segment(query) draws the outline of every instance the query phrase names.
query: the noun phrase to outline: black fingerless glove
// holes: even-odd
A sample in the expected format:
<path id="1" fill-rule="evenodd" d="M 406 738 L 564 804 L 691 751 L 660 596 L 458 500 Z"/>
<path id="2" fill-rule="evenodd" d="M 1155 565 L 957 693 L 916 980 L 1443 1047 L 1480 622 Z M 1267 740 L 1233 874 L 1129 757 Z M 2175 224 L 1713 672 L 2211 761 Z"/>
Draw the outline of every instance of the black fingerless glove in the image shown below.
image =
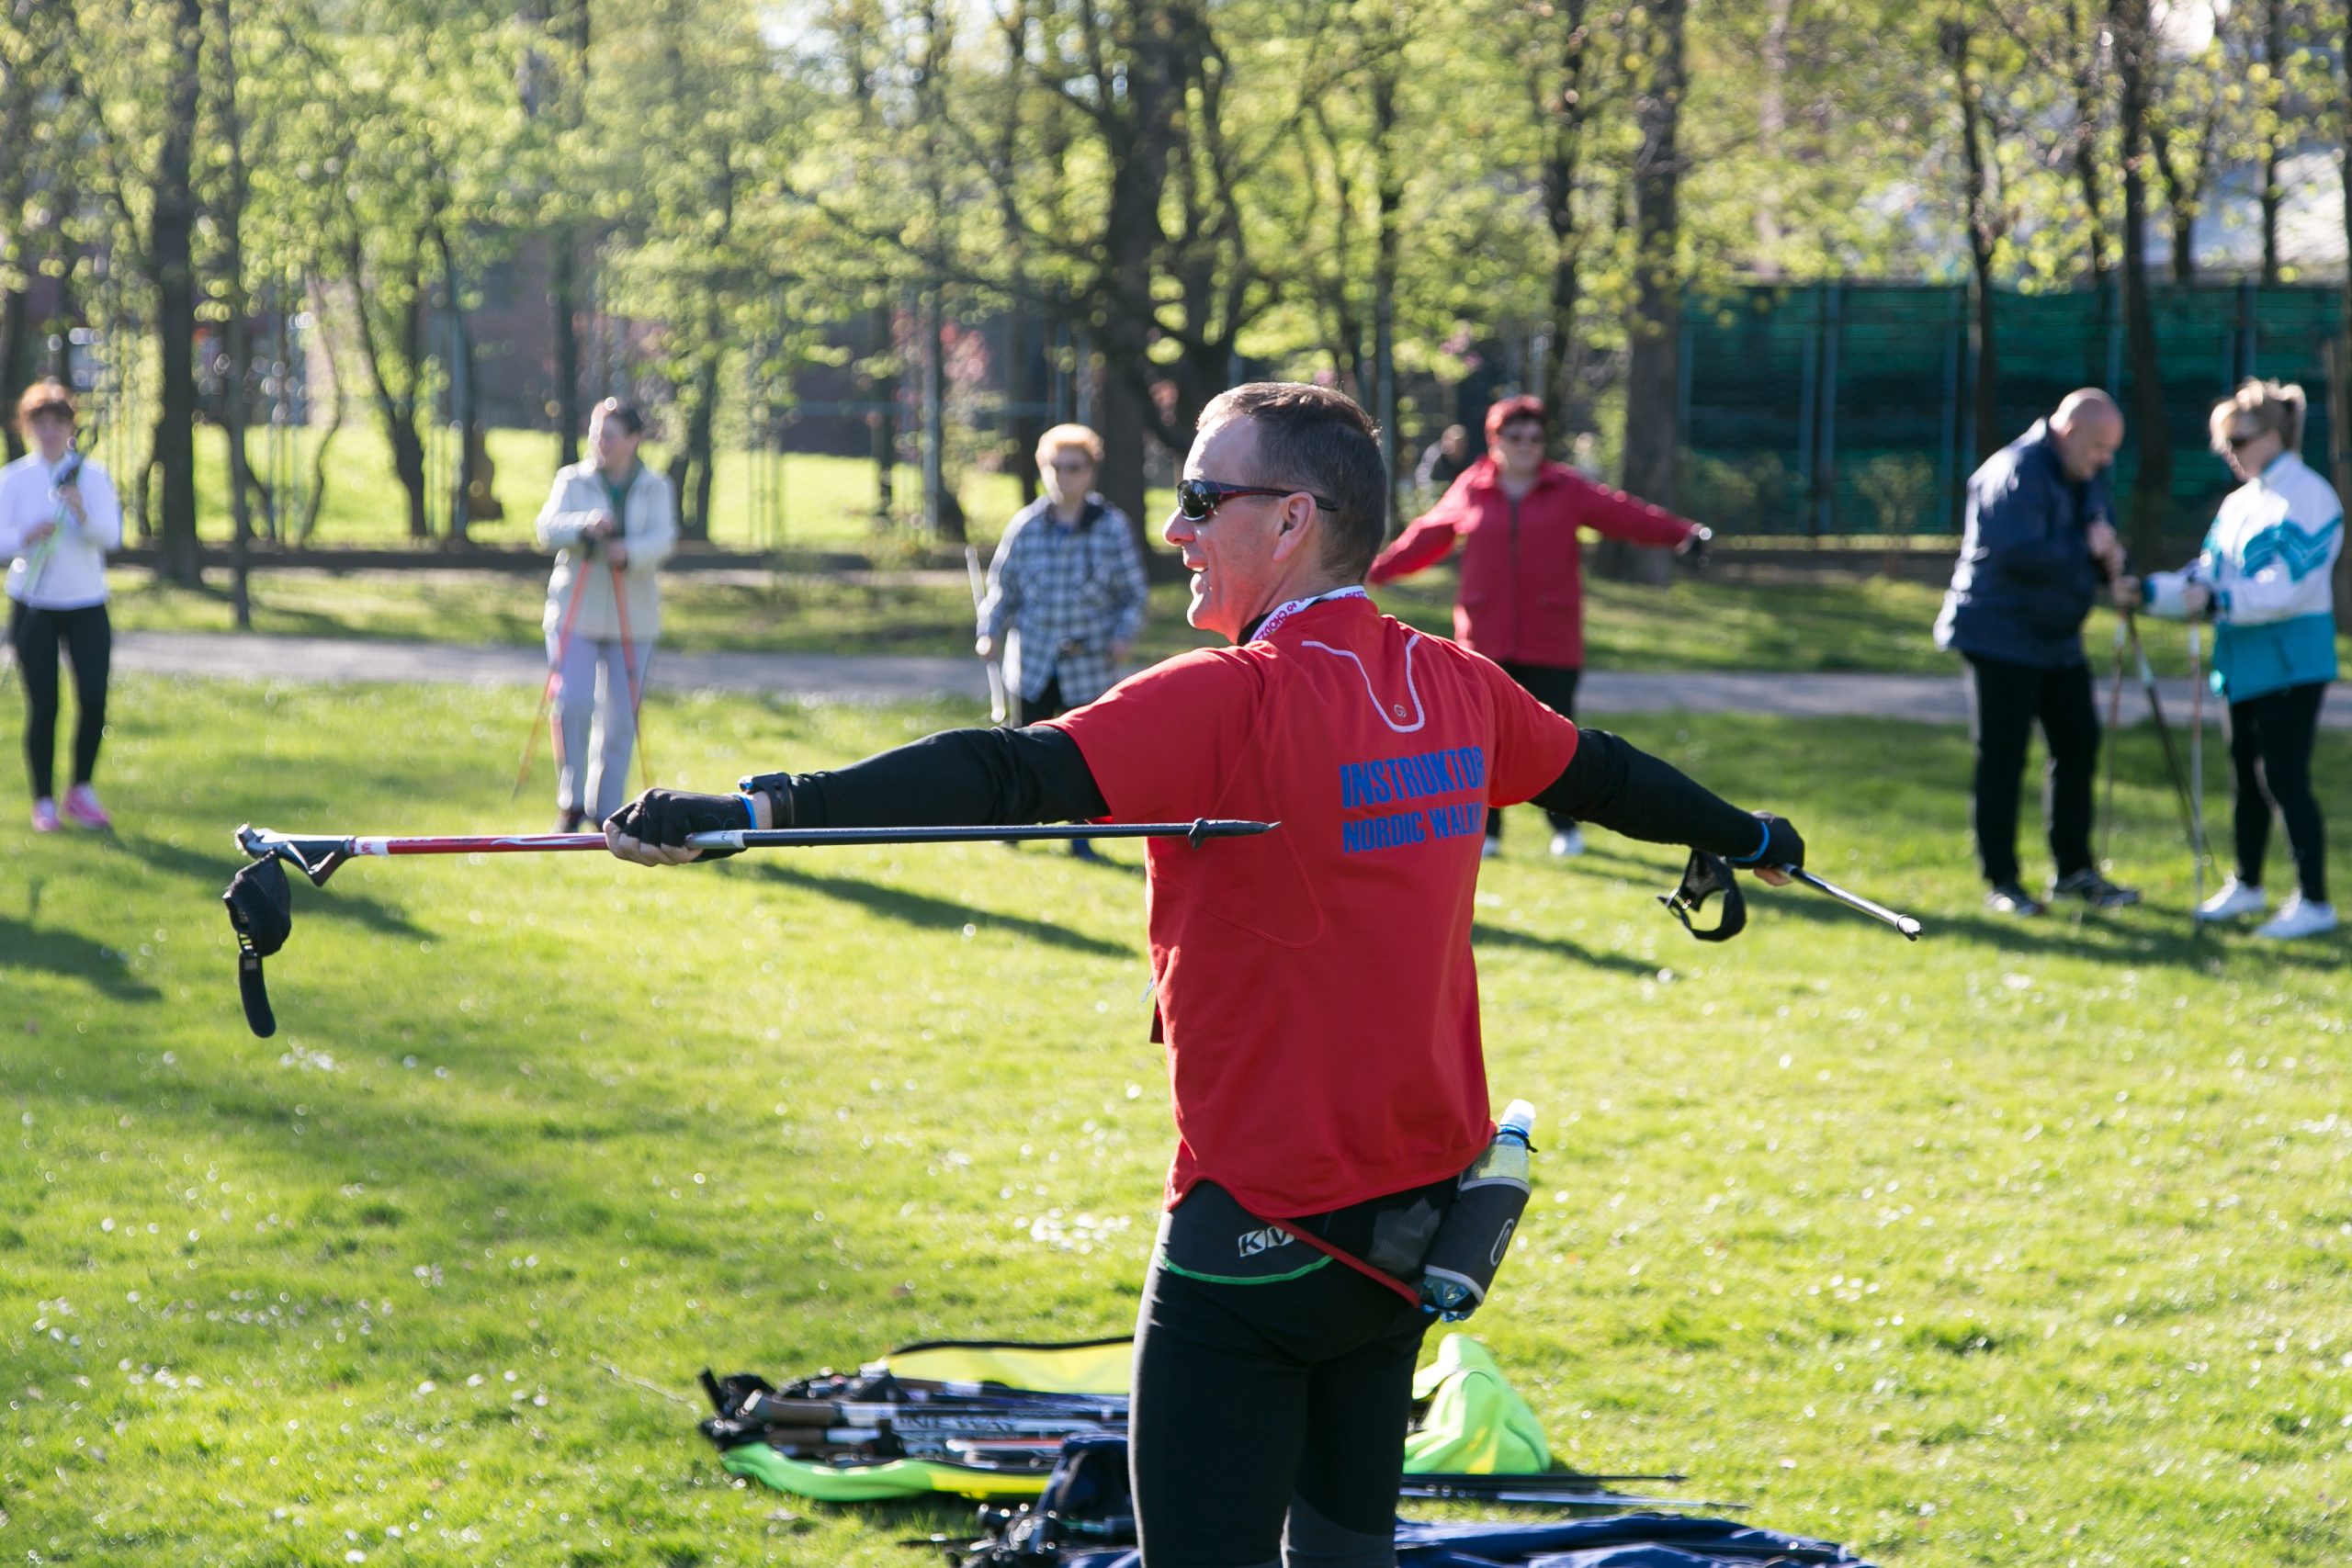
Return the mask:
<path id="1" fill-rule="evenodd" d="M 620 808 L 606 822 L 618 832 L 652 845 L 676 847 L 684 845 L 689 835 L 700 832 L 746 829 L 756 826 L 745 798 L 735 795 L 710 795 L 651 788 Z M 702 860 L 722 858 L 741 852 L 730 849 L 704 849 L 700 852 Z"/>
<path id="2" fill-rule="evenodd" d="M 1789 821 L 1769 813 L 1754 813 L 1762 829 L 1762 839 L 1751 853 L 1744 855 L 1727 855 L 1724 858 L 1732 865 L 1743 868 L 1798 869 L 1804 866 L 1804 846 L 1802 837 Z"/>

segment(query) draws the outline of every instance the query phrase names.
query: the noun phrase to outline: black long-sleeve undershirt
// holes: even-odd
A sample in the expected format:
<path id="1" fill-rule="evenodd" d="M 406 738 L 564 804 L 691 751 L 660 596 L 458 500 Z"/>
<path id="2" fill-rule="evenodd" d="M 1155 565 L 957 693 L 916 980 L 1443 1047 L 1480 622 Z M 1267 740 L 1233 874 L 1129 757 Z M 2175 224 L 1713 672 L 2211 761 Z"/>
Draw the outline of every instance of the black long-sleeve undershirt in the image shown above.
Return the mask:
<path id="1" fill-rule="evenodd" d="M 1061 729 L 1041 726 L 1015 729 L 975 728 L 943 732 L 835 771 L 793 775 L 790 782 L 791 825 L 802 827 L 973 824 L 1006 825 L 1099 818 L 1110 811 L 1077 743 Z M 1585 728 L 1567 769 L 1533 801 L 1544 808 L 1645 841 L 1686 845 L 1742 861 L 1758 852 L 1763 836 L 1758 819 L 1710 792 L 1674 767 L 1606 731 Z"/>

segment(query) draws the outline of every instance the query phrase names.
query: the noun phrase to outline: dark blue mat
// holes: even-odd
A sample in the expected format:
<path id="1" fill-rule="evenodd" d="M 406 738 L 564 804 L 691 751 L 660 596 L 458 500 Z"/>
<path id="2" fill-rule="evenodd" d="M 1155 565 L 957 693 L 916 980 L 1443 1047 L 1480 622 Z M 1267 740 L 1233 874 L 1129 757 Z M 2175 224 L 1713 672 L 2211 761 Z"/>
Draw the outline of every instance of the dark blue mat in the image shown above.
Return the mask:
<path id="1" fill-rule="evenodd" d="M 1758 1568 L 1768 1564 L 1799 1568 L 1871 1568 L 1841 1546 L 1723 1520 L 1652 1513 L 1638 1513 L 1545 1524 L 1430 1523 L 1398 1520 L 1396 1538 L 1398 1568 Z M 1139 1554 L 1132 1549 L 1063 1553 L 1059 1568 L 1142 1568 Z"/>

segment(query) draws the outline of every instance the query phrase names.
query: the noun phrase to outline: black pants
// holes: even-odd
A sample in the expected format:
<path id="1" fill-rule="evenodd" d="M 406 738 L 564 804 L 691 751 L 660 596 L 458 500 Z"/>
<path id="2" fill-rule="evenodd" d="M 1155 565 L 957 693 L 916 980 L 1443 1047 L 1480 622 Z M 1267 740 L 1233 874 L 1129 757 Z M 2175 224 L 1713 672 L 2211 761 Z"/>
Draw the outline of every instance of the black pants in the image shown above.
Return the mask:
<path id="1" fill-rule="evenodd" d="M 2230 745 L 2236 780 L 2234 830 L 2239 881 L 2250 886 L 2261 886 L 2273 807 L 2284 819 L 2302 897 L 2309 902 L 2327 904 L 2324 826 L 2310 777 L 2311 757 L 2326 684 L 2313 682 L 2230 705 Z"/>
<path id="2" fill-rule="evenodd" d="M 1414 1304 L 1297 1240 L 1271 1237 L 1219 1188 L 1201 1185 L 1166 1220 L 1139 1313 L 1130 1427 L 1132 1483 L 1144 1560 L 1154 1568 L 1258 1568 L 1283 1561 L 1325 1568 L 1389 1568 L 1414 1367 L 1430 1319 Z M 1413 1275 L 1456 1186 L 1452 1180 L 1298 1222 L 1357 1257 Z"/>
<path id="3" fill-rule="evenodd" d="M 60 705 L 60 648 L 62 643 L 73 668 L 77 705 L 72 783 L 87 784 L 92 779 L 105 726 L 111 649 L 110 622 L 105 604 L 63 610 L 35 608 L 11 602 L 8 633 L 26 692 L 27 710 L 24 748 L 35 799 L 54 796 L 55 734 Z"/>
<path id="4" fill-rule="evenodd" d="M 2045 668 L 1970 655 L 1966 656 L 1972 671 L 1972 727 L 1976 753 L 1973 792 L 1973 817 L 1982 872 L 1989 885 L 2017 884 L 2020 875 L 2016 846 L 2020 784 L 2032 728 L 2039 722 L 2048 754 L 2043 792 L 2043 809 L 2049 846 L 2059 878 L 2093 867 L 2091 835 L 2096 763 L 2100 736 L 2088 664 Z"/>
<path id="5" fill-rule="evenodd" d="M 1499 667 L 1546 707 L 1573 720 L 1576 695 L 1581 673 L 1580 668 L 1537 665 L 1515 661 L 1499 661 Z M 1487 838 L 1499 840 L 1502 832 L 1502 811 L 1491 808 L 1487 816 L 1486 831 Z M 1577 826 L 1574 818 L 1546 811 L 1547 818 L 1555 833 Z"/>

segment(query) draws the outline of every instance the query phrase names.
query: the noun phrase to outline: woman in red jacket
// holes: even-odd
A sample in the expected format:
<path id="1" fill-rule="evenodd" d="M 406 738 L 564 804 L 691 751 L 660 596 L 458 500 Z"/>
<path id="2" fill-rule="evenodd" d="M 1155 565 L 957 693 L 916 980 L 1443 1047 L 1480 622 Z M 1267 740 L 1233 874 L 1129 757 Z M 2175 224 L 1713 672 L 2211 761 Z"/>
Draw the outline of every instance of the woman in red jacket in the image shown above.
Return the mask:
<path id="1" fill-rule="evenodd" d="M 1494 404 L 1486 420 L 1489 452 L 1458 478 L 1436 507 L 1411 524 L 1376 559 L 1366 581 L 1376 585 L 1435 564 L 1461 547 L 1462 563 L 1454 619 L 1456 641 L 1493 660 L 1546 706 L 1570 718 L 1583 660 L 1580 527 L 1644 546 L 1671 547 L 1685 556 L 1710 536 L 1709 530 L 1594 481 L 1544 457 L 1548 415 L 1540 399 L 1520 395 Z M 1581 832 L 1573 818 L 1552 815 L 1551 853 L 1567 857 L 1584 852 Z M 1489 810 L 1482 852 L 1490 857 L 1500 852 L 1501 813 Z"/>

